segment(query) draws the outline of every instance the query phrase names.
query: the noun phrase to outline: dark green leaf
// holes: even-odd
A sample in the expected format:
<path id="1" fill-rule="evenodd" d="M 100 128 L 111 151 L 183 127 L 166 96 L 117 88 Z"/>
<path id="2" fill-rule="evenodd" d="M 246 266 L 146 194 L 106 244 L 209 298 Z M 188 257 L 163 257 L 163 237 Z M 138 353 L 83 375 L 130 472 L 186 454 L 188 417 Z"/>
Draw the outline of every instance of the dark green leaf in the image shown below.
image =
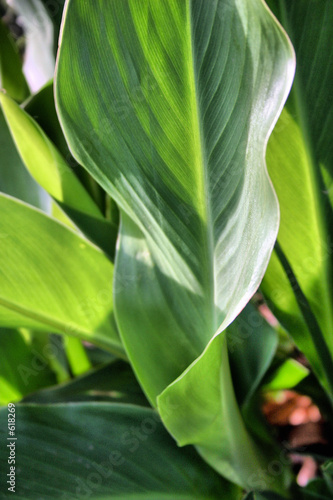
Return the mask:
<path id="1" fill-rule="evenodd" d="M 103 401 L 125 403 L 129 403 L 148 407 L 148 403 L 139 386 L 135 378 L 131 369 L 127 363 L 119 360 L 92 371 L 65 384 L 37 392 L 25 398 L 23 402 L 32 402 L 40 404 L 44 404 L 66 402 L 76 402 Z"/>
<path id="2" fill-rule="evenodd" d="M 20 405 L 16 407 L 17 432 L 16 463 L 16 485 L 15 498 L 19 500 L 55 499 L 72 500 L 87 498 L 95 499 L 152 500 L 233 500 L 239 496 L 238 489 L 222 479 L 203 462 L 192 448 L 180 450 L 164 429 L 157 415 L 153 410 L 127 405 L 101 403 L 89 404 L 72 404 L 64 405 Z M 8 409 L 1 409 L 0 414 L 0 437 L 2 443 L 6 442 Z M 8 471 L 8 448 L 2 446 L 0 450 L 1 471 Z M 1 474 L 1 492 L 5 491 L 5 476 Z"/>
<path id="3" fill-rule="evenodd" d="M 13 39 L 7 27 L 0 18 L 0 88 L 5 89 L 12 98 L 19 102 L 21 102 L 29 96 L 29 89 L 22 71 L 22 63 L 20 55 Z"/>

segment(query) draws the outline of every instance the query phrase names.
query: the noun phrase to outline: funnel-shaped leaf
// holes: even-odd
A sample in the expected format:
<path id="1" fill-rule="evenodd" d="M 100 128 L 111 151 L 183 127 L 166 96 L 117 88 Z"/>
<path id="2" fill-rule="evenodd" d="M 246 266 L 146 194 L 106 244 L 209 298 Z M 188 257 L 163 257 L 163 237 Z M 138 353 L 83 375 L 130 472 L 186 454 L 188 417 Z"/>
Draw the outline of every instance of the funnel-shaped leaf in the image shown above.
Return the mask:
<path id="1" fill-rule="evenodd" d="M 122 211 L 122 224 L 117 263 L 116 296 L 117 320 L 132 362 L 151 400 L 201 353 L 213 335 L 229 324 L 245 305 L 259 284 L 268 261 L 277 232 L 278 208 L 265 168 L 264 154 L 267 137 L 288 93 L 293 73 L 293 57 L 287 39 L 260 0 L 234 0 L 230 1 L 174 0 L 168 2 L 100 0 L 91 5 L 68 1 L 63 27 L 56 83 L 56 95 L 59 114 L 68 141 L 74 154 L 114 198 Z"/>
<path id="2" fill-rule="evenodd" d="M 274 445 L 270 442 L 269 447 L 259 444 L 259 439 L 254 440 L 250 435 L 244 421 L 248 417 L 254 417 L 250 412 L 247 416 L 246 399 L 251 397 L 252 387 L 240 387 L 243 393 L 247 392 L 242 408 L 245 418 L 242 418 L 241 410 L 236 401 L 230 374 L 226 338 L 223 333 L 213 338 L 202 355 L 176 380 L 158 397 L 158 408 L 163 421 L 180 446 L 194 444 L 201 456 L 219 472 L 230 480 L 248 489 L 270 489 L 283 492 L 287 486 L 290 479 L 287 469 L 280 465 L 279 474 L 271 474 L 268 464 L 276 461 Z M 252 362 L 253 373 L 247 374 L 248 384 L 256 386 L 260 368 L 254 352 L 248 352 L 249 357 Z M 270 333 L 267 340 L 269 345 L 274 342 L 274 337 Z M 255 419 L 246 423 L 255 429 Z M 245 360 L 244 365 L 246 371 L 251 364 Z M 266 438 L 265 429 L 262 429 L 262 439 Z M 265 333 L 265 327 L 260 326 L 260 333 Z"/>
<path id="3" fill-rule="evenodd" d="M 141 0 L 100 0 L 90 4 L 68 0 L 61 37 L 56 80 L 56 100 L 61 123 L 72 152 L 114 199 L 122 212 L 115 273 L 115 314 L 122 338 L 134 370 L 152 404 L 156 406 L 156 397 L 200 356 L 211 341 L 202 358 L 202 366 L 209 366 L 208 352 L 216 362 L 207 383 L 219 386 L 217 374 L 224 370 L 224 410 L 233 402 L 234 395 L 225 354 L 225 341 L 214 336 L 227 327 L 245 306 L 261 281 L 277 234 L 279 216 L 277 202 L 265 168 L 264 157 L 267 138 L 287 96 L 294 71 L 293 53 L 287 38 L 261 0 L 173 0 L 165 1 Z M 227 455 L 235 452 L 228 441 L 222 441 L 217 425 L 209 438 L 218 448 L 208 459 L 221 473 L 243 485 L 248 486 L 246 464 L 261 462 L 249 439 L 243 450 L 247 454 L 237 473 L 216 463 L 225 445 Z M 184 373 L 184 385 L 190 387 L 190 371 Z M 197 417 L 189 414 L 188 429 Z M 196 378 L 201 370 L 192 369 Z M 243 423 L 243 436 L 248 436 Z M 202 421 L 202 433 L 207 431 Z M 223 423 L 225 414 L 219 413 Z"/>

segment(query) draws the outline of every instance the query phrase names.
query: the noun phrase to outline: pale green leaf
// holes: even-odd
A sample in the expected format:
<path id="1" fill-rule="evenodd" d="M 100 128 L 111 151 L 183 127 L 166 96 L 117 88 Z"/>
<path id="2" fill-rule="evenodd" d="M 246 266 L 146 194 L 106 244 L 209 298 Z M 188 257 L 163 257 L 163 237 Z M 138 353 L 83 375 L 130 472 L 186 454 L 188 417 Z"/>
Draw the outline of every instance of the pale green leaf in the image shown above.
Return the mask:
<path id="1" fill-rule="evenodd" d="M 65 345 L 65 349 L 68 361 L 72 372 L 74 376 L 80 375 L 88 371 L 92 366 L 88 356 L 82 343 L 80 339 L 72 337 L 68 337 Z"/>
<path id="2" fill-rule="evenodd" d="M 87 236 L 113 256 L 117 230 L 116 226 L 111 224 L 105 220 L 102 214 L 90 196 L 82 185 L 61 154 L 34 119 L 23 110 L 6 94 L 0 92 L 0 102 L 14 140 L 25 165 L 35 180 L 54 198 L 67 214 Z"/>
<path id="3" fill-rule="evenodd" d="M 167 428 L 181 446 L 191 443 L 195 445 L 201 456 L 219 472 L 230 480 L 250 490 L 256 489 L 259 481 L 262 489 L 270 489 L 283 492 L 288 483 L 288 470 L 282 471 L 278 477 L 270 473 L 267 467 L 267 462 L 274 459 L 274 454 L 264 453 L 250 436 L 244 424 L 233 390 L 228 364 L 228 357 L 226 340 L 224 334 L 215 337 L 201 356 L 172 384 L 158 397 L 158 407 L 162 418 Z"/>
<path id="4" fill-rule="evenodd" d="M 117 332 L 113 316 L 112 295 L 113 265 L 101 251 L 87 240 L 82 238 L 71 230 L 40 212 L 12 198 L 0 195 L 0 233 L 2 242 L 0 248 L 0 322 L 1 326 L 18 327 L 22 326 L 74 335 L 121 354 L 122 348 Z"/>
<path id="5" fill-rule="evenodd" d="M 47 195 L 37 183 L 33 180 L 31 176 L 27 171 L 17 151 L 9 130 L 1 108 L 0 109 L 0 148 L 1 152 L 0 169 L 0 191 L 23 200 L 24 201 L 39 208 L 48 209 L 49 201 Z"/>
<path id="6" fill-rule="evenodd" d="M 269 377 L 269 379 L 267 379 L 263 388 L 264 391 L 277 391 L 289 389 L 293 389 L 297 385 L 309 375 L 309 369 L 304 366 L 297 361 L 291 358 L 289 358 L 280 365 Z"/>

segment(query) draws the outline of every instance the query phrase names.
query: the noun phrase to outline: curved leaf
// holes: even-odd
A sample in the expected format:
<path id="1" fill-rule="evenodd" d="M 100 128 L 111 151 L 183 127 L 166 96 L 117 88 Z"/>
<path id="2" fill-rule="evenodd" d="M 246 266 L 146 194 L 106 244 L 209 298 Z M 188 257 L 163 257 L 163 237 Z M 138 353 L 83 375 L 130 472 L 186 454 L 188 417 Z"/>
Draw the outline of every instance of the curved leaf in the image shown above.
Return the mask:
<path id="1" fill-rule="evenodd" d="M 117 231 L 117 227 L 106 221 L 99 209 L 57 149 L 38 124 L 7 95 L 0 91 L 0 102 L 14 140 L 20 154 L 28 170 L 36 180 L 57 202 L 66 213 L 83 232 L 113 257 Z"/>
<path id="2" fill-rule="evenodd" d="M 53 80 L 51 80 L 37 93 L 32 96 L 23 103 L 23 109 L 36 121 L 56 147 L 95 202 L 100 210 L 104 213 L 105 210 L 103 197 L 105 194 L 101 187 L 96 182 L 85 169 L 75 161 L 70 152 L 61 128 L 55 108 L 54 95 Z M 113 206 L 110 214 L 116 217 L 109 217 L 109 220 L 118 226 L 119 222 L 119 216 Z M 112 213 L 114 210 L 115 214 Z"/>
<path id="3" fill-rule="evenodd" d="M 121 225 L 116 260 L 115 285 L 115 312 L 122 339 L 138 379 L 153 405 L 158 395 L 166 388 L 159 410 L 169 430 L 178 427 L 177 438 L 180 443 L 201 443 L 200 436 L 207 440 L 208 452 L 200 448 L 200 452 L 220 473 L 244 486 L 249 487 L 249 474 L 265 468 L 265 459 L 249 437 L 240 413 L 234 419 L 235 436 L 228 438 L 225 425 L 232 424 L 237 407 L 227 361 L 225 336 L 218 336 L 242 310 L 258 286 L 268 262 L 277 232 L 278 206 L 263 162 L 267 137 L 281 109 L 290 87 L 294 69 L 293 53 L 284 33 L 260 0 L 205 1 L 201 0 L 133 1 L 100 0 L 91 5 L 68 0 L 62 31 L 56 79 L 56 98 L 58 113 L 71 151 L 115 200 L 121 210 Z M 169 402 L 190 388 L 183 408 L 191 407 L 191 390 L 198 386 L 202 372 L 206 374 L 215 396 L 213 415 L 202 419 L 199 404 L 194 412 L 187 412 L 186 427 L 177 409 L 171 418 Z"/>
<path id="4" fill-rule="evenodd" d="M 175 438 L 180 446 L 193 443 L 202 457 L 219 472 L 230 480 L 241 485 L 249 490 L 256 489 L 259 483 L 261 489 L 269 489 L 284 492 L 290 479 L 287 469 L 281 470 L 279 475 L 272 475 L 267 468 L 267 464 L 274 459 L 275 449 L 263 451 L 249 434 L 246 428 L 234 394 L 229 369 L 226 337 L 222 334 L 215 337 L 201 356 L 174 382 L 168 386 L 158 398 L 158 408 L 163 421 L 167 428 Z"/>
<path id="5" fill-rule="evenodd" d="M 307 357 L 321 383 L 333 399 L 333 340 L 332 239 L 333 216 L 325 180 L 333 175 L 333 148 L 332 144 L 333 120 L 333 97 L 332 86 L 333 76 L 332 53 L 326 49 L 333 44 L 333 3 L 328 0 L 296 0 L 292 2 L 272 0 L 270 3 L 289 34 L 294 45 L 298 62 L 294 85 L 286 106 L 268 144 L 267 161 L 269 172 L 280 202 L 281 218 L 277 251 L 271 260 L 263 282 L 263 291 L 271 303 L 274 313 L 293 337 L 297 345 Z"/>
<path id="6" fill-rule="evenodd" d="M 16 407 L 17 421 L 17 446 L 16 483 L 15 498 L 22 500 L 41 498 L 75 500 L 79 498 L 139 500 L 209 500 L 219 499 L 232 500 L 240 495 L 238 488 L 223 480 L 204 463 L 192 448 L 180 450 L 164 429 L 156 413 L 150 409 L 130 405 L 101 403 L 97 404 L 74 404 L 68 403 L 64 405 L 20 405 Z M 8 409 L 1 409 L 0 414 L 0 434 L 2 443 L 7 436 Z M 1 471 L 7 471 L 8 448 L 2 446 L 0 452 Z"/>
<path id="7" fill-rule="evenodd" d="M 122 220 L 116 267 L 115 302 L 117 321 L 130 358 L 142 384 L 151 401 L 201 353 L 214 334 L 227 326 L 245 305 L 259 284 L 268 261 L 277 231 L 278 219 L 277 203 L 267 176 L 263 159 L 266 138 L 289 90 L 294 67 L 291 50 L 285 37 L 261 2 L 240 0 L 204 2 L 200 0 L 173 0 L 168 2 L 99 0 L 92 5 L 69 1 L 66 8 L 59 55 L 56 82 L 56 98 L 59 116 L 68 142 L 75 156 L 114 198 L 121 210 Z"/>
<path id="8" fill-rule="evenodd" d="M 113 265 L 100 250 L 68 228 L 27 205 L 4 195 L 0 195 L 0 233 L 1 237 L 0 256 L 0 326 L 18 327 L 22 326 L 77 336 L 122 355 L 123 351 L 114 322 L 112 308 L 112 291 Z"/>
<path id="9" fill-rule="evenodd" d="M 0 147 L 2 159 L 0 166 L 0 191 L 20 199 L 39 208 L 48 209 L 49 201 L 47 194 L 42 189 L 32 178 L 26 169 L 17 151 L 9 130 L 1 108 L 0 109 Z"/>

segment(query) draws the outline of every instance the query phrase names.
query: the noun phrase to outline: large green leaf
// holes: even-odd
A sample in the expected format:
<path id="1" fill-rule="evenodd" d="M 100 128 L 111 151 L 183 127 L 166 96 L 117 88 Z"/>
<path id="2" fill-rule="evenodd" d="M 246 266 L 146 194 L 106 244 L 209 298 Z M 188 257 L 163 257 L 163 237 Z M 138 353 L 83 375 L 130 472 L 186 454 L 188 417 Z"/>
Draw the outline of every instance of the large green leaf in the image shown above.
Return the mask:
<path id="1" fill-rule="evenodd" d="M 267 137 L 281 109 L 290 87 L 294 69 L 293 53 L 287 39 L 261 0 L 205 1 L 201 0 L 141 1 L 99 0 L 92 5 L 68 0 L 61 37 L 56 80 L 56 97 L 58 113 L 70 148 L 77 160 L 86 167 L 117 203 L 121 212 L 121 225 L 116 262 L 115 291 L 115 315 L 125 347 L 140 382 L 153 405 L 157 396 L 186 369 L 180 383 L 185 387 L 200 386 L 200 368 L 205 369 L 210 385 L 219 392 L 222 371 L 223 401 L 215 401 L 216 423 L 209 437 L 212 449 L 204 456 L 220 473 L 248 487 L 249 466 L 254 473 L 257 467 L 264 468 L 264 461 L 248 436 L 240 415 L 235 418 L 240 428 L 232 443 L 221 429 L 227 422 L 232 424 L 232 409 L 237 408 L 227 361 L 225 338 L 216 336 L 229 325 L 246 304 L 260 283 L 276 237 L 278 224 L 278 206 L 264 165 L 264 154 Z M 207 421 L 196 414 L 186 413 L 188 431 L 197 425 L 196 434 L 205 434 Z M 162 415 L 171 428 L 166 397 Z M 170 401 L 177 391 L 176 383 L 170 387 Z M 202 354 L 197 367 L 187 368 Z M 192 442 L 184 436 L 177 436 L 179 442 Z M 236 447 L 243 447 L 244 456 L 240 457 Z M 208 369 L 211 359 L 216 364 Z"/>
<path id="2" fill-rule="evenodd" d="M 180 450 L 167 433 L 153 410 L 132 405 L 110 404 L 69 404 L 63 405 L 20 405 L 16 406 L 17 432 L 17 442 L 16 485 L 15 498 L 22 500 L 42 498 L 74 500 L 78 498 L 140 500 L 211 500 L 215 499 L 234 500 L 240 497 L 240 492 L 236 487 L 224 481 L 201 460 L 192 448 Z M 0 435 L 2 443 L 7 442 L 7 408 L 0 411 Z M 2 472 L 8 471 L 8 448 L 2 446 L 0 452 L 0 463 Z M 1 474 L 1 493 L 7 490 L 5 474 Z"/>
<path id="3" fill-rule="evenodd" d="M 267 161 L 269 172 L 279 199 L 281 211 L 281 221 L 277 249 L 269 265 L 263 284 L 263 291 L 269 299 L 275 313 L 309 360 L 320 381 L 333 398 L 333 302 L 332 279 L 332 211 L 324 182 L 333 172 L 333 147 L 332 143 L 333 121 L 333 78 L 332 51 L 328 50 L 333 40 L 333 3 L 329 0 L 296 0 L 292 2 L 274 0 L 270 2 L 290 36 L 295 48 L 298 64 L 293 88 L 286 106 L 268 144 Z"/>
<path id="4" fill-rule="evenodd" d="M 68 1 L 61 40 L 56 83 L 57 107 L 64 131 L 73 153 L 113 197 L 121 209 L 122 221 L 117 262 L 115 298 L 117 319 L 128 352 L 145 390 L 154 403 L 156 396 L 200 354 L 214 334 L 227 326 L 246 304 L 258 285 L 268 261 L 277 230 L 278 220 L 277 204 L 266 173 L 263 157 L 267 136 L 289 90 L 293 73 L 293 57 L 286 38 L 260 0 L 226 2 L 194 0 L 125 2 L 99 0 L 92 5 Z"/>
<path id="5" fill-rule="evenodd" d="M 112 293 L 113 265 L 100 250 L 68 228 L 27 205 L 5 195 L 0 195 L 0 233 L 1 237 L 0 256 L 0 325 L 12 327 L 26 326 L 45 331 L 50 331 L 75 335 L 121 354 L 123 350 L 117 332 L 113 316 Z"/>
<path id="6" fill-rule="evenodd" d="M 118 227 L 107 222 L 94 202 L 82 185 L 63 157 L 35 120 L 24 111 L 9 96 L 0 92 L 0 102 L 13 138 L 24 163 L 33 177 L 58 203 L 79 228 L 98 245 L 113 256 Z"/>

